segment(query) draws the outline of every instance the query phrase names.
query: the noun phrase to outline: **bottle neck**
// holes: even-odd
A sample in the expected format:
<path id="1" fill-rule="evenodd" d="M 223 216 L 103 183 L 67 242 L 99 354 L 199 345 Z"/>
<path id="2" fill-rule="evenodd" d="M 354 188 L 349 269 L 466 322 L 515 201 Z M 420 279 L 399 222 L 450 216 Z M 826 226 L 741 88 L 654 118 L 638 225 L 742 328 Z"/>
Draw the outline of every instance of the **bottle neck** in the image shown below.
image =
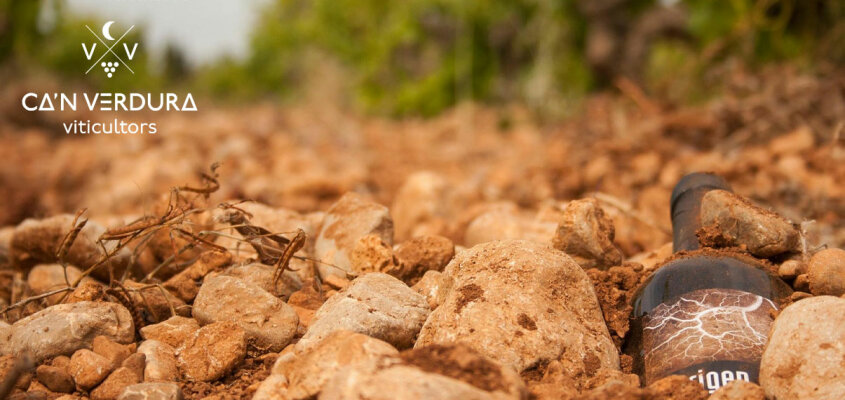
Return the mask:
<path id="1" fill-rule="evenodd" d="M 672 195 L 671 206 L 671 212 L 673 231 L 673 252 L 695 250 L 699 249 L 699 242 L 696 233 L 701 227 L 700 212 L 702 199 L 707 192 L 713 190 L 724 190 L 731 191 L 730 187 L 721 177 L 707 173 L 694 173 L 685 176 L 675 187 Z"/>

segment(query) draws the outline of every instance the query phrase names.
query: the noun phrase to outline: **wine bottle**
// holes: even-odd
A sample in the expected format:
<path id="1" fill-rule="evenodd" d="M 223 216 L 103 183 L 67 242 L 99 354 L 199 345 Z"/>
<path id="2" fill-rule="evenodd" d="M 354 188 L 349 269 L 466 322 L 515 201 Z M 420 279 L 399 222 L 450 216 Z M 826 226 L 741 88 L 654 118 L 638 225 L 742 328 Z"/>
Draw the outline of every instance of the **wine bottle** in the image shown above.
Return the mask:
<path id="1" fill-rule="evenodd" d="M 640 286 L 633 300 L 631 332 L 624 351 L 633 357 L 635 370 L 647 384 L 670 375 L 684 375 L 699 382 L 711 392 L 733 380 L 758 381 L 759 364 L 773 319 L 773 313 L 792 291 L 786 283 L 766 270 L 763 263 L 753 257 L 734 252 L 700 249 L 696 233 L 700 226 L 699 214 L 703 195 L 711 190 L 731 190 L 723 179 L 713 174 L 695 173 L 683 177 L 674 189 L 671 198 L 674 256 Z"/>

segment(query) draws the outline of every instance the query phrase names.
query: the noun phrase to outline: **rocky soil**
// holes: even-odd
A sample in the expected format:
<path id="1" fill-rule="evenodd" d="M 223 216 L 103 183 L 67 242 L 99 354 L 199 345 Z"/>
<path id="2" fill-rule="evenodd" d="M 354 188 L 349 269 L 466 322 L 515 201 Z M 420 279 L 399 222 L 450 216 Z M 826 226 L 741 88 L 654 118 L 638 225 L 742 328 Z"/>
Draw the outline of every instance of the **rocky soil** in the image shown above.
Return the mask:
<path id="1" fill-rule="evenodd" d="M 153 137 L 55 138 L 47 123 L 26 125 L 10 117 L 0 118 L 0 392 L 14 399 L 555 399 L 845 399 L 845 198 L 845 153 L 840 138 L 845 107 L 845 80 L 801 76 L 787 70 L 757 77 L 744 76 L 733 95 L 696 108 L 676 108 L 644 98 L 597 96 L 586 103 L 582 116 L 555 127 L 538 127 L 518 108 L 492 110 L 464 107 L 431 121 L 391 121 L 353 117 L 331 109 L 204 109 L 200 114 L 160 115 L 161 134 Z M 677 179 L 691 171 L 713 171 L 727 178 L 737 195 L 714 191 L 703 200 L 699 238 L 707 250 L 757 258 L 796 290 L 776 318 L 761 364 L 760 385 L 736 381 L 712 393 L 685 377 L 671 376 L 644 387 L 621 349 L 629 333 L 630 302 L 638 285 L 672 256 L 668 198 Z"/>

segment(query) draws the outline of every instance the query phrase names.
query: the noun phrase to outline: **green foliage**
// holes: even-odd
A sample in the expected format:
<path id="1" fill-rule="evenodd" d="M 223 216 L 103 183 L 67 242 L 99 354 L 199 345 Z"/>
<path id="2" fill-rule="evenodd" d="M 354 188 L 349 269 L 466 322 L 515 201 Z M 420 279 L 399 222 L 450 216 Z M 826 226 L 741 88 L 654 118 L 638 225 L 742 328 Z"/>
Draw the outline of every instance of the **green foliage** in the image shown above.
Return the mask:
<path id="1" fill-rule="evenodd" d="M 272 0 L 262 12 L 251 39 L 249 56 L 244 60 L 225 59 L 192 73 L 186 70 L 183 58 L 174 49 L 167 52 L 162 74 L 151 72 L 143 41 L 132 64 L 136 75 L 117 74 L 111 80 L 100 74 L 81 75 L 88 66 L 78 43 L 92 40 L 84 25 L 101 26 L 56 10 L 57 20 L 49 27 L 39 29 L 40 6 L 55 3 L 26 0 L 0 0 L 0 61 L 47 71 L 68 80 L 107 90 L 154 89 L 189 81 L 193 90 L 209 92 L 221 98 L 240 101 L 260 97 L 278 100 L 303 100 L 309 87 L 320 87 L 322 83 L 342 81 L 341 95 L 324 91 L 317 100 L 352 104 L 378 114 L 431 116 L 465 99 L 497 104 L 521 102 L 540 112 L 559 115 L 591 90 L 612 87 L 612 74 L 589 58 L 586 47 L 597 27 L 610 27 L 611 36 L 616 35 L 612 66 L 636 65 L 632 78 L 650 93 L 679 102 L 704 99 L 718 88 L 701 77 L 725 60 L 738 60 L 753 67 L 769 62 L 796 62 L 803 66 L 814 66 L 821 60 L 842 63 L 845 59 L 845 2 L 825 0 L 682 0 L 679 6 L 686 11 L 688 24 L 682 40 L 660 36 L 649 38 L 645 60 L 628 61 L 619 45 L 631 37 L 642 17 L 658 7 L 655 0 L 635 0 L 619 2 L 612 0 L 439 0 Z M 138 26 L 128 39 L 135 42 L 141 36 Z"/>
<path id="2" fill-rule="evenodd" d="M 686 0 L 686 4 L 690 11 L 690 31 L 702 45 L 719 45 L 724 49 L 722 54 L 737 54 L 749 63 L 762 63 L 800 58 L 807 59 L 817 56 L 818 44 L 845 27 L 845 3 L 826 0 L 737 0 L 723 1 L 701 0 Z"/>
<path id="3" fill-rule="evenodd" d="M 589 75 L 574 38 L 582 33 L 571 2 L 520 0 L 463 1 L 459 0 L 410 0 L 399 2 L 380 0 L 279 0 L 263 13 L 252 40 L 252 52 L 248 60 L 238 67 L 229 62 L 202 74 L 201 81 L 208 84 L 214 92 L 241 95 L 294 95 L 303 83 L 321 79 L 307 54 L 316 51 L 333 59 L 343 65 L 354 90 L 350 97 L 365 109 L 397 115 L 415 114 L 432 115 L 464 99 L 508 102 L 523 99 L 526 81 L 536 74 L 537 50 L 548 25 L 554 25 L 559 34 L 547 44 L 551 57 L 547 74 L 559 93 L 582 93 L 590 87 Z"/>
<path id="4" fill-rule="evenodd" d="M 227 61 L 202 73 L 199 82 L 210 87 L 214 93 L 238 97 L 263 96 L 287 98 L 296 97 L 304 86 L 324 78 L 318 64 L 327 57 L 345 66 L 343 79 L 351 84 L 349 97 L 366 110 L 396 115 L 432 115 L 462 100 L 470 99 L 496 103 L 523 101 L 536 109 L 557 108 L 597 87 L 585 53 L 586 36 L 595 21 L 610 21 L 617 26 L 622 15 L 624 27 L 617 34 L 624 38 L 640 16 L 657 6 L 653 0 L 633 0 L 591 19 L 582 14 L 577 0 L 408 0 L 400 2 L 377 0 L 275 0 L 264 13 L 253 35 L 251 56 L 243 63 Z M 689 13 L 688 39 L 684 41 L 655 39 L 645 68 L 644 85 L 677 99 L 706 97 L 709 87 L 698 78 L 706 69 L 726 58 L 737 57 L 751 65 L 772 61 L 812 58 L 814 44 L 842 20 L 842 6 L 821 0 L 686 0 L 681 4 Z M 323 57 L 308 57 L 316 51 Z"/>

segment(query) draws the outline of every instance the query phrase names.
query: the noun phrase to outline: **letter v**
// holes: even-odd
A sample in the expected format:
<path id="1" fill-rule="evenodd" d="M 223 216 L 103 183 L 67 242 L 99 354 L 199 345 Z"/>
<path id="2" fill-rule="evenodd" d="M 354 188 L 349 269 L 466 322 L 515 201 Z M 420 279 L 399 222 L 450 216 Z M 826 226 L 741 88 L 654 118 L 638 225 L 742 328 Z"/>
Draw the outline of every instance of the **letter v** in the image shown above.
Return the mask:
<path id="1" fill-rule="evenodd" d="M 83 50 L 85 53 L 87 59 L 90 60 L 91 60 L 93 53 L 96 48 L 97 43 L 94 43 L 90 50 L 90 51 L 86 48 L 86 44 L 84 43 L 82 43 Z"/>
<path id="2" fill-rule="evenodd" d="M 126 43 L 123 43 L 124 48 L 127 55 L 128 59 L 132 60 L 137 49 L 138 43 L 135 43 L 131 52 L 131 54 Z"/>

